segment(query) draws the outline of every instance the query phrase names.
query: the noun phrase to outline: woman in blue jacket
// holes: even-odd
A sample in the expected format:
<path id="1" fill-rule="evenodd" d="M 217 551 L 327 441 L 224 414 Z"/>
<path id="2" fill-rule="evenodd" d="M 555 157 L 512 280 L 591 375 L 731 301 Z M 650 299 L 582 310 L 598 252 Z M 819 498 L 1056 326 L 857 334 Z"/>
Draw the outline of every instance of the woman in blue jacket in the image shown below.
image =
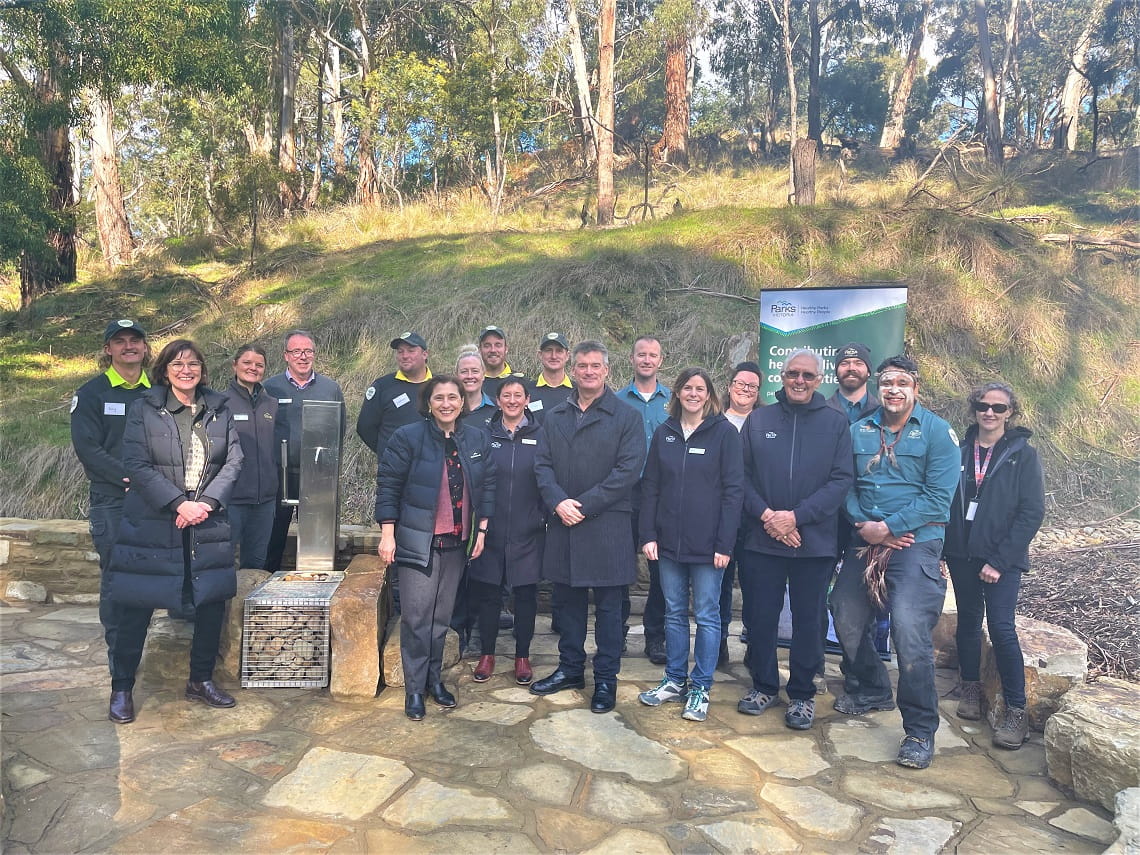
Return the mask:
<path id="1" fill-rule="evenodd" d="M 666 672 L 658 686 L 639 695 L 641 702 L 650 706 L 685 699 L 682 718 L 703 722 L 707 717 L 712 676 L 716 666 L 721 634 L 719 601 L 723 574 L 735 544 L 742 499 L 741 446 L 738 431 L 722 414 L 710 376 L 701 367 L 683 370 L 673 385 L 668 419 L 653 435 L 641 484 L 642 496 L 639 539 L 646 558 L 660 561 L 660 579 L 665 600 Z M 697 627 L 692 671 L 688 672 L 690 591 Z"/>
<path id="2" fill-rule="evenodd" d="M 804 349 L 790 355 L 781 372 L 783 387 L 777 391 L 775 404 L 753 411 L 742 430 L 745 481 L 742 549 L 738 552 L 741 586 L 749 616 L 748 662 L 753 687 L 738 704 L 738 712 L 757 716 L 778 701 L 780 684 L 776 652 L 779 618 L 787 589 L 792 613 L 792 630 L 785 724 L 792 729 L 809 729 L 814 719 L 814 677 L 824 663 L 822 624 L 827 587 L 836 560 L 838 515 L 854 479 L 852 441 L 846 416 L 831 407 L 817 390 L 822 380 L 823 362 L 817 353 Z"/>
<path id="3" fill-rule="evenodd" d="M 460 381 L 455 376 L 443 374 L 429 378 L 420 391 L 420 409 L 426 419 L 399 428 L 391 437 L 379 462 L 375 514 L 382 531 L 377 553 L 386 565 L 396 562 L 401 596 L 401 652 L 406 692 L 405 711 L 410 720 L 423 720 L 425 690 L 440 707 L 452 708 L 457 702 L 441 678 L 444 644 L 459 582 L 469 554 L 474 559 L 481 555 L 495 501 L 495 473 L 487 431 L 460 423 L 465 407 Z"/>
<path id="4" fill-rule="evenodd" d="M 952 502 L 943 551 L 950 570 L 959 614 L 956 635 L 961 682 L 958 717 L 971 720 L 981 719 L 980 657 L 982 616 L 987 620 L 1005 703 L 1004 715 L 992 738 L 997 747 L 1017 750 L 1028 736 L 1023 658 L 1016 632 L 1015 610 L 1022 574 L 1029 569 L 1028 548 L 1044 517 L 1044 494 L 1042 470 L 1036 451 L 1028 442 L 1033 433 L 1027 428 L 1009 425 L 1020 410 L 1011 386 L 993 381 L 971 391 L 968 401 L 973 422 L 961 443 L 962 468 L 956 500 Z"/>
<path id="5" fill-rule="evenodd" d="M 208 376 L 204 355 L 192 341 L 177 338 L 161 350 L 152 374 L 155 384 L 130 406 L 123 438 L 123 462 L 130 481 L 117 538 L 109 564 L 109 594 L 119 613 L 119 631 L 110 652 L 111 678 L 110 720 L 123 725 L 135 719 L 132 689 L 154 607 L 195 613 L 186 698 L 213 707 L 233 707 L 236 700 L 212 681 L 226 601 L 236 594 L 236 576 L 226 508 L 244 460 L 239 438 L 223 395 L 207 387 Z"/>
<path id="6" fill-rule="evenodd" d="M 507 376 L 498 389 L 498 411 L 489 425 L 491 454 L 496 470 L 496 507 L 483 554 L 468 567 L 470 595 L 477 612 L 481 654 L 473 675 L 475 682 L 485 682 L 493 676 L 503 585 L 511 589 L 515 606 L 514 678 L 522 686 L 532 682 L 533 672 L 529 659 L 537 609 L 537 586 L 541 576 L 546 514 L 539 492 L 533 464 L 543 428 L 527 412 L 530 396 L 526 383 L 519 376 Z"/>

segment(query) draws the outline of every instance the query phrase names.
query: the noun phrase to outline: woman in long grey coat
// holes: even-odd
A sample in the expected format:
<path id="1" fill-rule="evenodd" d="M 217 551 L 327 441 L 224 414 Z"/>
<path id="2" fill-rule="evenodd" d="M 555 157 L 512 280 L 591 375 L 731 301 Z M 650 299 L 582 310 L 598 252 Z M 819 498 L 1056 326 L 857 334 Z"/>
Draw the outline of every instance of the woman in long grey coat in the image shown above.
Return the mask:
<path id="1" fill-rule="evenodd" d="M 110 653 L 112 684 L 109 719 L 124 724 L 135 720 L 132 692 L 153 608 L 193 611 L 195 617 L 185 698 L 215 707 L 233 707 L 236 701 L 212 681 L 225 605 L 236 593 L 236 579 L 226 506 L 244 461 L 239 438 L 224 396 L 206 387 L 207 371 L 203 354 L 193 342 L 181 338 L 166 345 L 156 361 L 153 374 L 155 385 L 130 406 L 123 438 L 123 460 L 130 482 L 119 531 L 109 565 L 109 594 L 119 613 L 119 630 Z"/>

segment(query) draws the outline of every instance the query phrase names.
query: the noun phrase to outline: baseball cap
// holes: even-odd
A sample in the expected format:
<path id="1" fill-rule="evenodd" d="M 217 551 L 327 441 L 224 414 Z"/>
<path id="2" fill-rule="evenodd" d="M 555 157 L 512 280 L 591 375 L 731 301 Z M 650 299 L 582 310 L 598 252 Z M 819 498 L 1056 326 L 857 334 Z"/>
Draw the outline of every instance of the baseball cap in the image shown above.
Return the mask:
<path id="1" fill-rule="evenodd" d="M 393 339 L 390 343 L 390 348 L 395 349 L 402 343 L 421 348 L 427 350 L 427 342 L 416 332 L 408 331 Z"/>
<path id="2" fill-rule="evenodd" d="M 493 325 L 489 325 L 482 330 L 478 339 L 480 343 L 489 335 L 496 335 L 506 341 L 506 334 L 500 327 Z"/>
<path id="3" fill-rule="evenodd" d="M 557 344 L 565 349 L 569 350 L 569 343 L 566 337 L 562 334 L 558 332 L 549 332 L 542 337 L 538 347 L 540 351 L 545 347 L 552 344 Z"/>
<path id="4" fill-rule="evenodd" d="M 104 334 L 104 343 L 108 341 L 115 335 L 120 332 L 127 331 L 132 331 L 145 338 L 146 334 L 143 328 L 135 321 L 128 319 L 122 319 L 109 322 Z"/>

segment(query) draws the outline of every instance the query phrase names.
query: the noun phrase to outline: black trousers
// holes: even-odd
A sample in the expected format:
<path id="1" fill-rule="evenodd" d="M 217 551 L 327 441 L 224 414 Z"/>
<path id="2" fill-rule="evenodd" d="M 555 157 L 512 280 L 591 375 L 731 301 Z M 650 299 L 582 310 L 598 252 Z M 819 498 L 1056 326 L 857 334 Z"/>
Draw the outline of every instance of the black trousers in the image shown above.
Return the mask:
<path id="1" fill-rule="evenodd" d="M 480 635 L 481 655 L 495 655 L 502 599 L 501 586 L 470 579 L 468 593 L 477 612 L 478 627 Z M 515 610 L 515 658 L 529 658 L 537 611 L 537 584 L 513 587 Z"/>
<path id="2" fill-rule="evenodd" d="M 280 504 L 281 493 L 279 498 L 266 552 L 264 568 L 270 572 L 277 572 L 281 570 L 281 565 L 286 547 L 289 528 L 295 512 L 295 506 Z M 299 472 L 290 471 L 287 476 L 289 495 L 295 499 L 299 496 Z"/>

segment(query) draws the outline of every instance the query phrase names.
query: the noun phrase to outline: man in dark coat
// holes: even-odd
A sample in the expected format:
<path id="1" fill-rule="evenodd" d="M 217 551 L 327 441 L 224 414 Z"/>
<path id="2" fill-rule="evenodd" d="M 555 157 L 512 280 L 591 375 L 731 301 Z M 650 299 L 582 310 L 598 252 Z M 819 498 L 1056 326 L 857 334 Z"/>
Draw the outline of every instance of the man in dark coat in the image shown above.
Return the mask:
<path id="1" fill-rule="evenodd" d="M 532 683 L 531 692 L 545 696 L 569 688 L 584 688 L 585 642 L 589 593 L 592 588 L 595 605 L 595 639 L 593 712 L 603 713 L 614 709 L 622 643 L 622 598 L 627 586 L 637 580 L 631 523 L 632 492 L 639 479 L 646 453 L 643 423 L 636 410 L 622 403 L 604 382 L 609 375 L 608 352 L 600 342 L 584 341 L 574 348 L 571 365 L 575 388 L 568 399 L 546 412 L 544 439 L 540 442 L 534 468 L 544 503 L 552 509 L 543 556 L 543 576 L 553 583 L 555 617 L 560 627 L 559 666 L 548 678 Z"/>

